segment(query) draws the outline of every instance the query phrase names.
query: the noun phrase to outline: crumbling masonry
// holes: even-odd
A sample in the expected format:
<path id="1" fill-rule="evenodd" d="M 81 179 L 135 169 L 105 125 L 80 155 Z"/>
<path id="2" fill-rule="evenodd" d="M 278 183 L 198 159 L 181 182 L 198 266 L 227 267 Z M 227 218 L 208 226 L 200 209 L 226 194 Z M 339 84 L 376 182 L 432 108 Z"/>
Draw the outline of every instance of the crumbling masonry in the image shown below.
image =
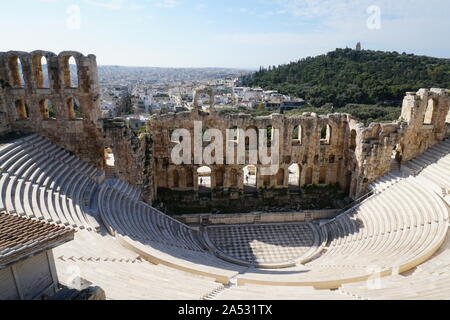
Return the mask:
<path id="1" fill-rule="evenodd" d="M 277 113 L 267 117 L 253 117 L 245 114 L 219 116 L 212 105 L 209 112 L 200 111 L 198 107 L 188 112 L 158 116 L 148 121 L 148 133 L 138 138 L 120 119 L 100 119 L 100 99 L 96 59 L 93 55 L 85 56 L 77 52 L 63 52 L 58 55 L 44 51 L 35 51 L 30 53 L 11 51 L 0 54 L 0 134 L 6 134 L 13 131 L 36 132 L 99 168 L 106 168 L 105 148 L 112 148 L 116 161 L 113 169 L 116 175 L 143 190 L 143 200 L 149 203 L 178 194 L 186 194 L 191 201 L 201 198 L 203 190 L 199 185 L 198 165 L 175 165 L 171 160 L 171 152 L 175 143 L 171 141 L 171 133 L 174 129 L 183 128 L 193 132 L 194 121 L 201 121 L 204 127 L 222 130 L 225 146 L 227 129 L 259 129 L 274 128 L 280 131 L 280 169 L 274 176 L 264 176 L 260 174 L 262 165 L 256 165 L 254 189 L 246 187 L 244 171 L 245 165 L 210 165 L 210 199 L 223 201 L 237 199 L 249 193 L 255 192 L 272 196 L 281 194 L 287 199 L 293 199 L 300 196 L 302 188 L 309 185 L 323 186 L 337 184 L 354 199 L 365 193 L 367 185 L 397 166 L 403 161 L 407 161 L 419 155 L 436 143 L 450 135 L 449 89 L 422 89 L 415 93 L 407 93 L 403 103 L 401 118 L 391 123 L 373 123 L 366 127 L 348 114 L 331 114 L 327 116 L 319 116 L 313 113 L 306 113 L 298 117 L 286 117 Z M 289 169 L 292 165 L 298 166 L 298 189 L 290 187 Z M 76 60 L 76 71 L 71 70 L 70 57 Z"/>

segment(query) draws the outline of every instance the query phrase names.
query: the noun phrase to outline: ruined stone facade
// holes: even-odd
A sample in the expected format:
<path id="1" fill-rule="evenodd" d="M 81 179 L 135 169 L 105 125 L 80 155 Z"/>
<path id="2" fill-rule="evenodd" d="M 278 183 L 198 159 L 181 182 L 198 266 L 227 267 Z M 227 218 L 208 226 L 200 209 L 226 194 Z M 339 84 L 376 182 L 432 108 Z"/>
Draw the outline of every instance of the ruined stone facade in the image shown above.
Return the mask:
<path id="1" fill-rule="evenodd" d="M 422 89 L 415 93 L 408 93 L 403 103 L 402 115 L 399 120 L 391 123 L 373 123 L 366 127 L 348 114 L 331 114 L 327 116 L 319 116 L 313 113 L 307 113 L 297 117 L 289 117 L 279 114 L 263 117 L 253 117 L 245 114 L 220 116 L 213 110 L 208 113 L 195 108 L 189 112 L 158 116 L 148 123 L 149 129 L 154 145 L 153 151 L 157 192 L 164 193 L 166 199 L 185 191 L 193 199 L 198 199 L 202 192 L 199 182 L 198 169 L 206 164 L 198 165 L 174 164 L 171 160 L 171 152 L 177 142 L 171 142 L 171 132 L 175 129 L 187 129 L 194 137 L 194 121 L 200 121 L 205 128 L 219 129 L 223 134 L 223 145 L 228 144 L 227 129 L 262 129 L 271 128 L 278 129 L 280 133 L 280 169 L 275 175 L 263 176 L 260 169 L 266 167 L 260 163 L 256 166 L 256 182 L 254 187 L 255 191 L 277 198 L 281 193 L 290 203 L 298 198 L 298 190 L 290 188 L 289 169 L 292 165 L 298 166 L 298 185 L 301 189 L 311 185 L 324 186 L 338 184 L 351 198 L 355 199 L 364 194 L 368 185 L 400 164 L 417 156 L 450 134 L 449 115 L 449 91 L 442 89 Z M 209 165 L 211 197 L 224 201 L 224 196 L 230 200 L 242 197 L 247 193 L 244 174 L 247 163 L 234 165 L 220 164 Z M 190 148 L 192 152 L 191 158 L 194 159 L 194 148 Z M 172 194 L 166 190 L 173 190 Z"/>
<path id="2" fill-rule="evenodd" d="M 70 51 L 63 52 L 58 55 L 45 51 L 23 52 L 11 51 L 9 52 L 0 52 L 0 136 L 12 132 L 37 133 L 48 138 L 54 143 L 93 165 L 101 169 L 106 169 L 105 148 L 112 147 L 116 155 L 117 163 L 113 170 L 115 176 L 145 190 L 152 179 L 150 174 L 146 174 L 152 164 L 145 160 L 147 144 L 139 140 L 125 127 L 124 122 L 101 119 L 100 98 L 97 63 L 94 55 L 85 56 L 81 53 Z M 154 195 L 150 192 L 144 192 L 145 199 L 153 199 Z"/>
<path id="3" fill-rule="evenodd" d="M 436 143 L 450 135 L 449 89 L 422 89 L 415 93 L 407 93 L 403 103 L 401 119 L 391 123 L 373 123 L 366 127 L 348 114 L 332 114 L 325 116 L 308 113 L 295 117 L 289 117 L 279 114 L 263 117 L 253 117 L 245 114 L 221 116 L 215 111 L 212 98 L 209 112 L 200 111 L 196 101 L 200 93 L 212 94 L 207 89 L 196 92 L 192 111 L 156 116 L 147 122 L 148 133 L 137 138 L 121 119 L 100 119 L 100 100 L 96 58 L 92 55 L 85 56 L 76 52 L 63 52 L 58 55 L 44 51 L 36 51 L 29 53 L 12 51 L 0 53 L 0 135 L 13 131 L 35 132 L 47 137 L 53 142 L 99 168 L 106 168 L 105 148 L 110 148 L 114 152 L 115 163 L 113 168 L 108 168 L 118 177 L 143 190 L 143 200 L 151 204 L 158 200 L 183 199 L 197 200 L 205 203 L 216 200 L 226 204 L 230 200 L 254 201 L 280 199 L 282 203 L 292 203 L 305 196 L 305 189 L 312 185 L 321 186 L 339 185 L 344 192 L 354 199 L 364 194 L 368 185 L 400 163 L 414 158 Z M 254 183 L 250 188 L 243 169 L 249 164 L 209 164 L 209 191 L 199 185 L 199 168 L 204 165 L 173 164 L 171 157 L 172 148 L 178 143 L 170 141 L 173 129 L 187 129 L 193 136 L 194 121 L 200 121 L 204 128 L 219 129 L 223 134 L 223 145 L 233 144 L 237 147 L 240 137 L 227 137 L 227 129 L 278 129 L 280 134 L 280 161 L 278 173 L 271 175 L 260 174 L 264 165 L 259 162 L 256 166 Z M 297 166 L 298 178 L 293 189 L 289 176 L 291 166 Z M 76 64 L 76 72 L 68 61 L 72 56 Z M 193 147 L 191 157 L 195 156 Z"/>
<path id="4" fill-rule="evenodd" d="M 143 192 L 142 197 L 151 203 L 155 197 L 155 191 L 153 181 L 153 167 L 152 144 L 148 136 L 144 134 L 137 138 L 131 129 L 127 127 L 123 119 L 118 118 L 116 119 L 103 119 L 104 139 L 105 146 L 113 151 L 115 163 L 113 168 L 109 168 L 105 166 L 107 171 L 112 170 L 114 176 L 123 180 L 134 186 L 140 188 Z"/>
<path id="5" fill-rule="evenodd" d="M 400 120 L 392 123 L 372 123 L 367 129 L 360 124 L 356 126 L 357 140 L 357 145 L 358 181 L 357 194 L 363 192 L 368 184 L 374 181 L 391 170 L 391 166 L 395 160 L 406 162 L 420 155 L 432 146 L 450 135 L 450 101 L 448 89 L 421 89 L 416 93 L 409 92 L 404 99 Z"/>
<path id="6" fill-rule="evenodd" d="M 97 121 L 100 116 L 100 98 L 96 59 L 94 55 L 85 56 L 77 52 L 63 52 L 58 55 L 45 51 L 23 52 L 12 51 L 0 53 L 0 130 L 4 133 L 10 131 L 35 132 L 47 137 L 53 142 L 94 165 L 103 167 L 101 123 Z M 71 70 L 69 61 L 72 56 L 76 64 L 76 71 Z"/>

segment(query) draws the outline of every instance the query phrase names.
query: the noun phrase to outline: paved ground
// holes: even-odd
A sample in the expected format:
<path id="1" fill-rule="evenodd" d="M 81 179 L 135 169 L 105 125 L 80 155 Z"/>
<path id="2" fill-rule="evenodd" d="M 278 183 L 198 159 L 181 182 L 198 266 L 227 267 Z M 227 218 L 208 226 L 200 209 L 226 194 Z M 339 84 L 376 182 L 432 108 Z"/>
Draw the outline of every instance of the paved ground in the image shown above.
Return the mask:
<path id="1" fill-rule="evenodd" d="M 259 225 L 237 226 L 213 226 L 207 228 L 208 237 L 215 246 L 226 255 L 248 263 L 269 264 L 285 263 L 293 261 L 297 261 L 313 246 L 314 240 L 314 235 L 313 231 L 309 225 L 305 223 L 298 223 L 295 224 Z"/>

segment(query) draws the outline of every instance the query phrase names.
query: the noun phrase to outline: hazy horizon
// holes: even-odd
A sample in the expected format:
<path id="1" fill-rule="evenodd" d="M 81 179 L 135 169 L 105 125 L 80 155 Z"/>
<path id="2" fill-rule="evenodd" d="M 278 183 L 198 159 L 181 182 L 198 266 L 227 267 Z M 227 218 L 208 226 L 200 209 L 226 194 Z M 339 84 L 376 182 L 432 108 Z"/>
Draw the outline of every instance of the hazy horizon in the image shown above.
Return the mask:
<path id="1" fill-rule="evenodd" d="M 220 68 L 256 70 L 261 66 L 285 64 L 302 58 L 324 54 L 337 48 L 354 47 L 361 41 L 363 49 L 402 52 L 441 58 L 450 58 L 450 41 L 443 41 L 443 37 L 450 29 L 450 19 L 446 16 L 450 9 L 450 2 L 439 0 L 341 0 L 250 0 L 244 1 L 230 0 L 225 3 L 210 0 L 18 0 L 2 3 L 0 14 L 0 26 L 3 31 L 0 51 L 16 50 L 29 51 L 40 49 L 58 52 L 72 49 L 87 54 L 96 54 L 99 65 L 108 66 L 171 68 Z"/>

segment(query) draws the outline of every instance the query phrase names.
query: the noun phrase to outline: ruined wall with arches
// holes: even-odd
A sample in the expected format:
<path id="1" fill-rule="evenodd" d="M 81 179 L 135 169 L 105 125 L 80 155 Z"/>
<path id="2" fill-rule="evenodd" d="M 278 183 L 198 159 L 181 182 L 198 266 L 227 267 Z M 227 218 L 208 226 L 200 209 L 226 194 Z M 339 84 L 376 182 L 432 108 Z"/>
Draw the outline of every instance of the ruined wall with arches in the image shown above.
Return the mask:
<path id="1" fill-rule="evenodd" d="M 347 173 L 352 172 L 352 178 L 357 176 L 357 169 L 355 151 L 350 149 L 350 125 L 357 122 L 348 114 L 333 114 L 325 117 L 310 113 L 297 117 L 286 117 L 280 114 L 262 117 L 253 117 L 245 114 L 223 116 L 194 109 L 189 112 L 157 116 L 149 122 L 149 129 L 154 145 L 153 151 L 156 189 L 156 198 L 166 199 L 178 196 L 180 201 L 184 200 L 197 202 L 203 198 L 220 201 L 228 199 L 255 206 L 263 200 L 270 202 L 276 201 L 279 205 L 296 203 L 305 204 L 304 188 L 310 186 L 324 187 L 337 184 L 348 190 L 353 180 L 348 178 Z M 187 129 L 194 136 L 194 121 L 200 121 L 203 127 L 218 129 L 223 133 L 223 145 L 233 145 L 235 159 L 234 164 L 185 164 L 177 165 L 172 162 L 171 151 L 177 143 L 170 140 L 174 129 Z M 272 175 L 264 175 L 261 169 L 268 167 L 259 162 L 255 165 L 248 165 L 249 153 L 253 151 L 249 145 L 248 137 L 231 134 L 227 135 L 227 130 L 252 129 L 278 129 L 280 138 L 279 169 Z M 237 148 L 240 139 L 245 139 L 246 151 L 246 162 L 238 165 Z M 198 171 L 202 168 L 208 168 L 211 174 L 205 175 Z M 191 148 L 191 159 L 195 157 L 194 148 Z M 210 143 L 205 141 L 204 148 Z"/>
<path id="2" fill-rule="evenodd" d="M 312 185 L 323 186 L 338 184 L 351 198 L 355 199 L 364 194 L 368 185 L 391 170 L 393 164 L 409 160 L 419 155 L 436 143 L 450 135 L 449 114 L 449 91 L 444 89 L 422 89 L 415 93 L 408 93 L 404 100 L 401 119 L 390 123 L 373 123 L 366 127 L 348 114 L 331 114 L 327 116 L 319 116 L 313 113 L 305 113 L 301 116 L 289 117 L 279 114 L 263 117 L 254 117 L 244 114 L 220 116 L 214 112 L 206 112 L 196 109 L 184 113 L 161 115 L 151 120 L 148 125 L 154 145 L 153 153 L 156 190 L 156 199 L 160 195 L 187 192 L 195 200 L 208 190 L 212 198 L 216 197 L 223 200 L 224 195 L 230 199 L 237 199 L 248 193 L 257 193 L 274 194 L 291 200 L 298 197 L 304 188 Z M 200 121 L 204 128 L 219 129 L 223 134 L 223 146 L 232 141 L 237 147 L 239 136 L 226 137 L 227 129 L 256 129 L 277 128 L 280 133 L 280 167 L 277 173 L 267 176 L 259 174 L 263 165 L 259 163 L 251 168 L 255 173 L 250 182 L 246 170 L 247 164 L 201 164 L 177 165 L 171 162 L 171 151 L 178 142 L 171 141 L 171 133 L 176 129 L 187 129 L 194 137 L 194 121 Z M 206 165 L 210 170 L 210 175 L 202 179 L 197 169 Z M 206 187 L 203 182 L 206 178 L 209 182 Z M 292 172 L 296 172 L 296 176 L 292 178 Z M 194 160 L 194 147 L 191 156 Z"/>
<path id="3" fill-rule="evenodd" d="M 65 51 L 57 55 L 51 52 L 38 50 L 29 53 L 17 51 L 0 52 L 0 130 L 4 133 L 10 131 L 35 132 L 49 138 L 53 142 L 71 152 L 75 153 L 83 159 L 99 167 L 103 167 L 101 125 L 98 121 L 100 114 L 100 99 L 96 59 L 94 55 L 85 56 L 80 53 L 72 51 Z"/>

